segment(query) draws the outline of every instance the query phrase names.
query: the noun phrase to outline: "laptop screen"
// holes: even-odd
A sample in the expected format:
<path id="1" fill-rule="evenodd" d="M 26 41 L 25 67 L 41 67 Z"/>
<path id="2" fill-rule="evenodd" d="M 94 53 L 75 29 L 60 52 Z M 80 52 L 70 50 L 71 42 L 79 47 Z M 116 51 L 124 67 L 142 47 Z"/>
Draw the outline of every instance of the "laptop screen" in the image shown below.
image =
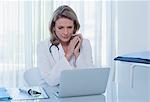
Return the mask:
<path id="1" fill-rule="evenodd" d="M 106 88 L 109 75 L 110 68 L 93 68 L 89 69 L 82 69 L 70 70 L 66 70 L 62 71 L 60 78 L 60 82 L 57 92 L 57 96 L 61 97 L 74 96 L 88 95 L 99 94 L 103 94 L 105 92 Z"/>

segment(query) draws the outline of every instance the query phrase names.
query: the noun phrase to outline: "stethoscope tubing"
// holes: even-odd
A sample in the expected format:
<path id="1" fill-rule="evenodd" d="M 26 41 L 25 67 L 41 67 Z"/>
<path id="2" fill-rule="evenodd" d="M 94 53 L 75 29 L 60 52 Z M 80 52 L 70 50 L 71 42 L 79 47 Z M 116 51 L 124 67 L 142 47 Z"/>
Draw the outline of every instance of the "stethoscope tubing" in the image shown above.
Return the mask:
<path id="1" fill-rule="evenodd" d="M 58 51 L 58 55 L 59 53 L 59 49 L 58 45 L 52 44 L 51 45 L 49 48 L 49 51 L 52 57 L 54 62 L 56 63 L 56 59 L 55 61 L 54 57 L 52 53 L 52 50 L 51 50 L 54 45 L 57 49 Z M 59 58 L 60 60 L 60 56 L 59 54 Z"/>

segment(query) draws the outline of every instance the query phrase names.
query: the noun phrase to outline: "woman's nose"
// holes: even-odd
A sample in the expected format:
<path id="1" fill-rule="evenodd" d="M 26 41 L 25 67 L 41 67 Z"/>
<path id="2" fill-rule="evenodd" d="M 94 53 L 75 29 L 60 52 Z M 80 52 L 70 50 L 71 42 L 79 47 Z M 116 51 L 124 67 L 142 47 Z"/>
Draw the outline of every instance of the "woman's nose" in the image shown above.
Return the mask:
<path id="1" fill-rule="evenodd" d="M 66 29 L 64 29 L 64 35 L 67 35 L 68 34 L 68 30 Z"/>

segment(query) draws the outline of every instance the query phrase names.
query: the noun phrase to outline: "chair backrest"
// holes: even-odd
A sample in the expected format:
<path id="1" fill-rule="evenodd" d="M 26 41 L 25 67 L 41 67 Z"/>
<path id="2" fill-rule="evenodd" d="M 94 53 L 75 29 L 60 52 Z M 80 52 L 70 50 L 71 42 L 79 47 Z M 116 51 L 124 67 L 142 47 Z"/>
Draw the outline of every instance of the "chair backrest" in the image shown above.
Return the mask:
<path id="1" fill-rule="evenodd" d="M 30 86 L 36 86 L 40 85 L 41 81 L 40 73 L 39 72 L 38 68 L 30 68 L 32 69 L 28 69 L 28 70 L 24 72 L 24 79 L 26 83 Z"/>

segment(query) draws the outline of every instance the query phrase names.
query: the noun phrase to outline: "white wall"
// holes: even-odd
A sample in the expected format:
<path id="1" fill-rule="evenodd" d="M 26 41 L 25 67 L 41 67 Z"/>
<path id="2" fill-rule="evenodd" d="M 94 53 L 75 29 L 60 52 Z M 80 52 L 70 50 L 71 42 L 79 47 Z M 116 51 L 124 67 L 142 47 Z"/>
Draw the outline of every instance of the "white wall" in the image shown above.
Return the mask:
<path id="1" fill-rule="evenodd" d="M 148 6 L 147 2 L 141 1 L 120 1 L 118 4 L 118 33 L 119 37 L 118 42 L 118 54 L 122 54 L 134 52 L 139 51 L 147 50 L 148 48 L 148 40 L 149 42 L 148 35 L 149 37 L 148 30 Z"/>
<path id="2" fill-rule="evenodd" d="M 148 19 L 149 17 L 148 21 L 149 23 L 148 28 L 150 28 L 150 2 L 149 0 L 148 7 Z M 150 29 L 148 29 L 149 31 L 148 30 L 149 39 L 149 43 L 148 41 L 149 47 L 149 52 L 150 50 Z M 149 78 L 148 76 L 149 80 L 149 87 L 150 85 L 150 69 L 149 72 Z M 149 88 L 149 94 L 150 96 L 150 86 Z M 150 101 L 150 97 L 149 96 L 149 101 Z"/>
<path id="3" fill-rule="evenodd" d="M 115 2 L 117 6 L 118 7 L 111 11 L 116 14 L 117 14 L 118 25 L 114 27 L 117 31 L 115 31 L 115 34 L 118 35 L 117 39 L 117 55 L 121 55 L 129 53 L 142 51 L 149 50 L 150 48 L 150 28 L 149 30 L 150 24 L 150 3 L 147 3 L 150 1 L 144 1 L 140 0 L 142 1 L 123 1 Z M 148 85 L 147 80 L 149 79 L 145 79 L 148 75 L 148 71 L 141 68 L 139 66 L 138 70 L 137 68 L 134 74 L 135 78 L 134 81 L 136 84 L 136 89 L 131 89 L 129 86 L 130 72 L 129 74 L 130 68 L 130 67 L 129 63 L 124 63 L 122 64 L 118 64 L 117 67 L 118 77 L 117 75 L 118 81 L 118 82 L 122 84 L 121 89 L 118 91 L 122 91 L 122 89 L 125 89 L 126 93 L 124 93 L 124 95 L 119 96 L 123 98 L 128 97 L 132 98 L 130 97 L 132 96 L 138 98 L 143 97 L 144 101 L 145 101 L 149 98 L 148 97 L 146 93 Z M 114 17 L 113 16 L 112 20 L 115 20 L 115 16 L 113 15 Z M 140 89 L 140 91 L 139 93 L 135 93 L 138 92 L 137 89 Z M 140 94 L 141 92 L 145 93 L 146 94 Z M 141 88 L 142 88 L 145 87 L 145 88 L 141 90 Z M 133 95 L 137 94 L 137 96 L 135 96 Z"/>
<path id="4" fill-rule="evenodd" d="M 149 41 L 148 46 L 149 44 L 149 51 L 150 49 L 150 28 L 149 30 L 150 26 L 150 0 L 148 3 L 148 19 L 149 17 L 148 22 L 149 26 L 148 24 L 148 31 L 149 29 L 148 33 L 149 37 Z"/>

